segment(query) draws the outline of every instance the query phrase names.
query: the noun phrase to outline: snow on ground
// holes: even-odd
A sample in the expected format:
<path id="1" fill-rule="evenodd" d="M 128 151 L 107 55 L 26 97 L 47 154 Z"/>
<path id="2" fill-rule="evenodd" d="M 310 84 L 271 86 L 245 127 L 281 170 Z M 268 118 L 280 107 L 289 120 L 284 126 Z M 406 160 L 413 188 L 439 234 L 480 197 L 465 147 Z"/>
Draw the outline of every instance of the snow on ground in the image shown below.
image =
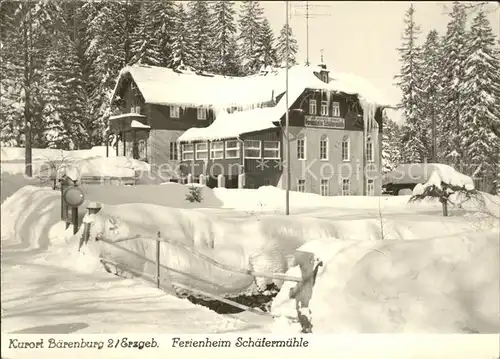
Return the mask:
<path id="1" fill-rule="evenodd" d="M 32 161 L 33 173 L 35 174 L 47 167 L 47 163 L 60 161 L 73 162 L 80 160 L 103 157 L 106 157 L 106 146 L 97 146 L 87 150 L 78 150 L 68 151 L 56 149 L 46 149 L 32 148 Z M 1 171 L 13 174 L 23 174 L 25 167 L 25 149 L 18 147 L 1 147 L 0 150 Z M 113 151 L 109 151 L 109 157 L 114 157 Z"/>
<path id="2" fill-rule="evenodd" d="M 93 256 L 77 253 L 77 241 L 66 243 L 61 233 L 64 223 L 57 223 L 52 229 L 49 239 L 53 244 L 50 250 L 36 254 L 23 253 L 8 246 L 2 240 L 2 333 L 112 333 L 121 332 L 146 333 L 150 332 L 177 333 L 181 332 L 198 333 L 257 331 L 262 324 L 261 319 L 255 318 L 252 323 L 235 317 L 219 315 L 205 308 L 167 294 L 139 280 L 123 279 L 111 275 L 98 266 Z"/>
<path id="3" fill-rule="evenodd" d="M 377 332 L 402 333 L 424 332 L 429 333 L 496 333 L 500 330 L 498 297 L 500 292 L 499 271 L 500 252 L 498 233 L 482 233 L 427 240 L 406 241 L 348 242 L 325 240 L 312 241 L 302 246 L 301 250 L 312 252 L 325 262 L 319 270 L 310 305 L 314 333 L 373 333 Z M 288 298 L 288 292 L 291 287 L 287 282 L 275 299 L 272 308 L 273 313 L 295 317 L 295 302 Z M 275 322 L 275 331 L 283 331 L 287 324 L 284 318 Z M 293 276 L 301 273 L 295 266 L 287 273 Z M 297 325 L 289 325 L 287 330 L 297 332 Z"/>
<path id="4" fill-rule="evenodd" d="M 52 186 L 54 175 L 58 178 L 67 171 L 74 171 L 78 176 L 95 177 L 105 180 L 111 177 L 133 177 L 138 174 L 140 184 L 159 183 L 160 180 L 149 174 L 150 167 L 147 163 L 122 156 L 115 156 L 110 152 L 110 157 L 106 157 L 106 149 L 102 145 L 88 150 L 66 151 L 51 149 L 33 149 L 32 177 L 25 177 L 24 148 L 8 147 L 1 147 L 0 167 L 1 171 L 1 202 L 21 188 L 27 185 L 46 187 Z"/>
<path id="5" fill-rule="evenodd" d="M 492 324 L 465 310 L 471 309 L 489 313 L 491 292 L 480 285 L 471 288 L 470 276 L 491 280 L 497 271 L 494 254 L 499 252 L 492 238 L 498 239 L 499 196 L 485 196 L 487 205 L 467 201 L 462 209 L 452 208 L 450 217 L 441 217 L 439 202 L 426 201 L 411 205 L 407 204 L 409 197 L 323 197 L 316 195 L 291 192 L 292 216 L 282 216 L 284 191 L 269 186 L 254 190 L 202 189 L 205 200 L 201 203 L 190 203 L 184 199 L 189 187 L 173 183 L 168 185 L 124 187 L 110 186 L 83 186 L 88 200 L 103 202 L 103 213 L 119 214 L 125 233 L 154 235 L 156 229 L 170 238 L 196 247 L 199 251 L 232 265 L 251 265 L 256 269 L 266 271 L 286 271 L 289 265 L 287 254 L 304 245 L 320 240 L 333 247 L 319 250 L 326 264 L 318 282 L 319 291 L 333 291 L 343 314 L 335 312 L 337 325 L 332 330 L 326 311 L 324 322 L 315 324 L 320 331 L 433 331 L 488 331 Z M 61 240 L 59 192 L 27 185 L 2 203 L 2 280 L 3 332 L 10 332 L 42 326 L 53 326 L 33 330 L 85 331 L 89 333 L 123 331 L 123 320 L 131 324 L 130 330 L 137 331 L 189 332 L 194 328 L 200 332 L 241 331 L 253 330 L 263 332 L 276 330 L 267 319 L 251 318 L 252 327 L 238 319 L 217 315 L 207 310 L 158 291 L 138 280 L 124 280 L 95 269 L 92 263 L 76 253 L 75 243 Z M 240 292 L 249 284 L 247 276 L 228 276 L 203 263 L 190 258 L 174 264 L 184 270 L 213 281 L 224 282 L 225 289 L 220 293 Z M 436 324 L 433 313 L 449 307 L 449 314 Z M 101 250 L 94 244 L 84 250 L 91 260 Z M 321 296 L 313 300 L 313 313 L 323 310 Z M 450 275 L 453 282 L 432 282 L 430 278 L 438 279 Z M 451 288 L 447 296 L 439 293 L 439 286 Z M 457 274 L 453 274 L 447 263 L 456 264 Z M 176 252 L 162 254 L 171 262 Z M 150 256 L 151 246 L 140 249 Z M 383 297 L 387 307 L 378 308 Z M 122 312 L 133 313 L 124 320 Z M 349 290 L 342 296 L 337 296 L 344 288 Z M 414 280 L 408 273 L 421 275 Z M 452 323 L 452 316 L 457 316 L 457 323 Z M 474 274 L 483 270 L 491 274 Z M 472 293 L 477 289 L 482 298 Z M 183 253 L 177 258 L 189 258 Z M 458 283 L 459 273 L 464 281 Z M 397 289 L 403 293 L 397 298 Z"/>

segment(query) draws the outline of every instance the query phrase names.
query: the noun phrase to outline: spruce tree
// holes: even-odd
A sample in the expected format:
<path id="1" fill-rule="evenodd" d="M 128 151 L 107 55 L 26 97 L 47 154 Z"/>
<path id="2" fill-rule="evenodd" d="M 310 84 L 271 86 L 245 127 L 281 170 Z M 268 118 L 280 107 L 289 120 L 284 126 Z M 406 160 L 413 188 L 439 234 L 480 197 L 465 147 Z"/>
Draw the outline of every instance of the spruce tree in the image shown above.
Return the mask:
<path id="1" fill-rule="evenodd" d="M 443 46 L 441 60 L 442 88 L 443 116 L 440 122 L 439 132 L 443 134 L 440 138 L 440 148 L 443 159 L 449 164 L 460 170 L 464 155 L 460 138 L 463 127 L 463 115 L 465 108 L 465 99 L 462 85 L 465 79 L 465 61 L 467 56 L 466 39 L 466 14 L 463 4 L 454 1 L 452 11 L 450 14 L 451 19 L 447 27 L 447 31 L 443 41 Z"/>
<path id="2" fill-rule="evenodd" d="M 244 75 L 249 75 L 257 73 L 260 70 L 261 66 L 257 53 L 258 42 L 262 32 L 261 32 L 263 17 L 263 10 L 258 1 L 244 1 L 241 5 L 239 24 L 239 37 L 238 37 L 240 53 L 240 57 L 242 60 L 242 71 Z"/>
<path id="3" fill-rule="evenodd" d="M 275 47 L 275 40 L 273 32 L 269 22 L 267 18 L 264 18 L 263 22 L 262 22 L 258 39 L 257 39 L 255 56 L 258 62 L 258 66 L 263 67 L 275 67 L 277 64 L 277 59 Z"/>
<path id="4" fill-rule="evenodd" d="M 286 67 L 286 54 L 287 48 L 286 43 L 287 39 L 286 38 L 288 33 L 288 60 L 289 66 L 293 66 L 297 63 L 296 59 L 296 55 L 298 51 L 298 44 L 293 34 L 292 28 L 288 24 L 284 24 L 280 32 L 280 34 L 277 40 L 276 50 L 277 62 L 278 66 L 282 67 Z"/>
<path id="5" fill-rule="evenodd" d="M 188 21 L 190 34 L 190 38 L 193 48 L 194 60 L 193 67 L 198 72 L 207 72 L 211 70 L 211 62 L 213 55 L 211 45 L 212 38 L 211 29 L 211 19 L 212 19 L 208 2 L 202 1 L 190 1 L 188 4 Z"/>
<path id="6" fill-rule="evenodd" d="M 139 23 L 140 2 L 137 0 L 119 0 L 115 1 L 102 2 L 96 15 L 89 23 L 89 35 L 93 40 L 88 50 L 90 55 L 95 57 L 95 74 L 102 88 L 103 93 L 109 93 L 114 86 L 119 72 L 124 66 L 131 64 L 134 57 L 133 46 L 133 35 Z"/>
<path id="7" fill-rule="evenodd" d="M 175 7 L 172 1 L 164 0 L 143 2 L 142 1 L 140 9 L 140 20 L 132 35 L 132 43 L 131 48 L 134 55 L 130 62 L 158 66 L 169 66 L 171 61 L 171 53 L 175 15 Z"/>
<path id="8" fill-rule="evenodd" d="M 391 119 L 387 116 L 386 111 L 384 111 L 383 120 L 382 150 L 382 172 L 385 173 L 389 172 L 395 169 L 401 162 L 401 136 L 400 129 L 398 125 L 395 121 Z"/>
<path id="9" fill-rule="evenodd" d="M 177 7 L 173 32 L 172 46 L 171 63 L 172 68 L 184 67 L 191 68 L 195 65 L 195 53 L 188 26 L 187 15 L 182 3 L 178 3 Z"/>
<path id="10" fill-rule="evenodd" d="M 211 26 L 211 34 L 213 34 L 212 51 L 213 56 L 212 63 L 213 67 L 212 71 L 217 74 L 234 76 L 239 74 L 239 63 L 237 55 L 236 32 L 234 2 L 230 1 L 213 1 L 212 11 L 214 20 Z"/>
<path id="11" fill-rule="evenodd" d="M 440 40 L 436 30 L 431 30 L 428 34 L 421 53 L 422 61 L 422 98 L 420 110 L 423 122 L 427 125 L 428 131 L 423 133 L 426 137 L 425 143 L 427 146 L 426 152 L 433 162 L 437 162 L 437 157 L 438 149 L 434 147 L 433 137 L 435 137 L 435 143 L 437 148 L 438 139 L 437 126 L 441 121 L 442 115 L 442 102 L 440 98 L 441 92 L 440 53 Z"/>
<path id="12" fill-rule="evenodd" d="M 413 5 L 412 4 L 406 13 L 404 22 L 406 26 L 403 37 L 403 45 L 399 48 L 401 67 L 400 74 L 396 75 L 397 83 L 400 87 L 402 92 L 401 102 L 399 106 L 403 111 L 406 122 L 403 128 L 404 139 L 403 156 L 404 161 L 409 163 L 418 162 L 423 162 L 427 156 L 426 133 L 428 127 L 426 123 L 422 121 L 421 104 L 421 95 L 422 91 L 421 78 L 422 73 L 421 68 L 420 48 L 417 45 L 417 41 L 420 30 L 419 26 L 415 23 L 414 16 L 415 11 Z"/>
<path id="13" fill-rule="evenodd" d="M 465 60 L 464 80 L 460 91 L 463 99 L 462 128 L 460 142 L 467 164 L 472 165 L 467 174 L 483 177 L 487 175 L 491 178 L 497 175 L 497 167 L 500 160 L 499 154 L 500 150 L 500 139 L 492 130 L 500 125 L 500 61 L 498 57 L 498 51 L 495 47 L 495 37 L 492 31 L 490 23 L 481 9 L 473 20 L 467 42 L 468 56 Z"/>
<path id="14" fill-rule="evenodd" d="M 2 25 L 2 38 L 10 41 L 2 41 L 2 78 L 1 87 L 2 107 L 6 105 L 8 110 L 2 110 L 2 116 L 6 116 L 6 121 L 12 121 L 10 126 L 2 126 L 2 136 L 11 128 L 15 133 L 7 139 L 9 143 L 16 142 L 16 146 L 25 146 L 25 175 L 32 176 L 32 147 L 37 145 L 41 137 L 40 129 L 44 127 L 42 115 L 45 104 L 43 97 L 41 82 L 42 78 L 43 63 L 46 57 L 48 46 L 46 26 L 50 21 L 46 10 L 47 4 L 43 1 L 33 1 L 31 2 L 2 2 L 0 10 L 2 14 L 2 20 L 7 20 Z"/>

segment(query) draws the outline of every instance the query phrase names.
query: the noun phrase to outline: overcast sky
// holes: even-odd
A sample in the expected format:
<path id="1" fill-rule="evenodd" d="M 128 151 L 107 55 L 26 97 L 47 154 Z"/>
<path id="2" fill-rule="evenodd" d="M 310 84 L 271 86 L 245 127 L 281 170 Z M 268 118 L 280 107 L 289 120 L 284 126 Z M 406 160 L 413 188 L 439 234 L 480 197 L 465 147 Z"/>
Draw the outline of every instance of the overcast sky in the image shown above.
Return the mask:
<path id="1" fill-rule="evenodd" d="M 309 20 L 309 60 L 313 64 L 319 63 L 322 48 L 324 52 L 324 61 L 331 68 L 341 72 L 349 72 L 365 78 L 380 89 L 391 100 L 398 103 L 400 95 L 399 89 L 394 84 L 393 76 L 399 71 L 398 53 L 396 49 L 401 43 L 401 37 L 404 27 L 404 14 L 411 2 L 400 1 L 394 2 L 357 2 L 328 1 L 316 2 L 310 1 L 309 5 L 311 14 L 322 14 L 322 16 L 313 16 Z M 452 2 L 414 2 L 416 22 L 421 26 L 422 33 L 419 37 L 422 41 L 431 29 L 436 29 L 440 34 L 444 34 L 449 18 L 447 9 L 451 9 Z M 305 62 L 306 57 L 306 38 L 305 1 L 293 1 L 290 6 L 290 24 L 299 43 L 298 61 Z M 281 27 L 285 22 L 285 1 L 263 1 L 261 4 L 277 36 Z M 494 32 L 499 36 L 500 10 L 499 4 L 491 3 L 485 7 Z"/>

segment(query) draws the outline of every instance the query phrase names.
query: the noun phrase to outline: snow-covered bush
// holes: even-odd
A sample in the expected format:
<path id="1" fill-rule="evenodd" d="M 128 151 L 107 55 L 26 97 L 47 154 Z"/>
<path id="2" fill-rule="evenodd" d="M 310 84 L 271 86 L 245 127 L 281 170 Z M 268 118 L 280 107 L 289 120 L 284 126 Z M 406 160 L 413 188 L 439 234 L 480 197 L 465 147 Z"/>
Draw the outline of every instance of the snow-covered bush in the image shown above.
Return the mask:
<path id="1" fill-rule="evenodd" d="M 201 203 L 203 199 L 202 194 L 202 188 L 199 186 L 191 186 L 189 189 L 189 191 L 186 195 L 186 200 L 192 203 L 196 202 Z"/>
<path id="2" fill-rule="evenodd" d="M 442 204 L 443 212 L 443 216 L 448 216 L 448 203 L 454 204 L 450 199 L 451 196 L 455 194 L 460 195 L 466 201 L 472 199 L 470 198 L 480 199 L 479 193 L 469 181 L 457 181 L 458 176 L 452 176 L 448 175 L 445 182 L 440 171 L 436 171 L 431 174 L 428 181 L 424 185 L 419 184 L 414 188 L 412 196 L 409 201 L 412 202 L 420 201 L 426 198 L 437 198 Z"/>

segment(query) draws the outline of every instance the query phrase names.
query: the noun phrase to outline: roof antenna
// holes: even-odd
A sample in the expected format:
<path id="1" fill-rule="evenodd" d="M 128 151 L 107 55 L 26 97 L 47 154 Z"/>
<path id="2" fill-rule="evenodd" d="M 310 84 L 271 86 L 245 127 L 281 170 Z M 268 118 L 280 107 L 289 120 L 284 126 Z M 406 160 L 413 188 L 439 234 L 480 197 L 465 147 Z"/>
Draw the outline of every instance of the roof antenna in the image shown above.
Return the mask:
<path id="1" fill-rule="evenodd" d="M 323 52 L 325 50 L 321 49 L 320 51 L 321 55 L 321 64 L 323 64 L 324 63 Z"/>

